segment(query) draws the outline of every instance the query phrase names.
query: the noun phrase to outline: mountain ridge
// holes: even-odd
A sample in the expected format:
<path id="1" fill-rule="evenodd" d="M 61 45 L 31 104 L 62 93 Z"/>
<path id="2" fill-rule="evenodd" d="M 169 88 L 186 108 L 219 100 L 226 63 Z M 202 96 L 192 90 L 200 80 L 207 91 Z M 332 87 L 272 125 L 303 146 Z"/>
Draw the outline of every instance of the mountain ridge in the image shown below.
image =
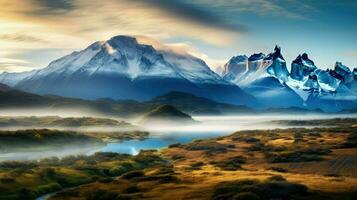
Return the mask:
<path id="1" fill-rule="evenodd" d="M 173 91 L 179 91 L 205 97 L 220 102 L 241 105 L 253 104 L 255 101 L 254 97 L 246 93 L 237 86 L 223 79 L 211 70 L 203 60 L 190 55 L 183 55 L 168 51 L 155 49 L 153 46 L 139 43 L 136 38 L 128 36 L 115 36 L 109 40 L 102 42 L 95 42 L 82 51 L 78 51 L 51 62 L 46 68 L 33 72 L 15 84 L 13 83 L 15 88 L 39 94 L 53 94 L 68 97 L 90 99 L 106 98 L 121 99 L 131 99 L 141 101 L 145 101 L 157 96 Z M 5 78 L 0 75 L 0 81 Z"/>

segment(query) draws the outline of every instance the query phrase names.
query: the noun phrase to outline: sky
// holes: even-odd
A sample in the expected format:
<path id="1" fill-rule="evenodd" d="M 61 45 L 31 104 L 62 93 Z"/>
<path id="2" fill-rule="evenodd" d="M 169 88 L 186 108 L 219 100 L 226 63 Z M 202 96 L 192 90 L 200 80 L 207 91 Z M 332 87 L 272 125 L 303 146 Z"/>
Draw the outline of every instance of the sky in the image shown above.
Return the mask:
<path id="1" fill-rule="evenodd" d="M 272 51 L 275 45 L 279 45 L 290 69 L 290 63 L 299 54 L 306 52 L 319 68 L 332 68 L 336 61 L 340 61 L 351 68 L 357 67 L 357 0 L 351 0 L 204 0 L 107 0 L 103 1 L 93 0 L 0 0 L 0 72 L 22 72 L 45 67 L 53 60 L 75 51 L 83 49 L 95 41 L 107 40 L 116 35 L 132 35 L 143 38 L 150 38 L 168 46 L 178 47 L 205 60 L 213 68 L 223 65 L 233 56 L 244 54 L 248 56 L 254 53 L 262 52 L 267 54 Z"/>

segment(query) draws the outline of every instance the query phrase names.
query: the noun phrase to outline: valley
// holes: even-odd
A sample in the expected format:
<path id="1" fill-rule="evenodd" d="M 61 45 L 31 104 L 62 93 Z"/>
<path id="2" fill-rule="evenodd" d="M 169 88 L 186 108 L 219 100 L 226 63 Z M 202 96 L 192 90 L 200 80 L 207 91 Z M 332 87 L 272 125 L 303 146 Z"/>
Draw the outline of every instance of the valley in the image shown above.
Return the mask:
<path id="1" fill-rule="evenodd" d="M 134 0 L 110 0 L 106 1 L 86 0 L 0 0 L 0 200 L 357 200 L 357 1 L 267 0 Z"/>
<path id="2" fill-rule="evenodd" d="M 243 130 L 234 133 L 227 131 L 220 134 L 214 134 L 214 125 L 209 128 L 212 134 L 195 133 L 194 129 L 188 131 L 187 139 L 181 140 L 180 137 L 184 136 L 182 130 L 171 135 L 178 138 L 162 146 L 158 146 L 157 141 L 148 146 L 138 149 L 135 155 L 115 153 L 115 148 L 92 154 L 82 155 L 68 155 L 61 158 L 42 158 L 35 161 L 1 161 L 0 166 L 0 199 L 31 199 L 44 194 L 61 191 L 45 198 L 54 199 L 159 199 L 170 199 L 173 194 L 179 199 L 224 199 L 239 195 L 257 196 L 261 198 L 266 192 L 270 192 L 278 197 L 299 197 L 299 199 L 338 199 L 342 196 L 346 199 L 353 199 L 357 191 L 356 144 L 355 127 L 357 123 L 355 118 L 342 119 L 334 118 L 319 118 L 313 117 L 306 121 L 291 117 L 291 120 L 274 120 L 272 124 L 283 124 L 280 129 L 268 129 L 263 125 L 260 130 L 251 130 L 251 124 L 268 123 L 271 116 L 259 121 L 241 122 L 240 126 Z M 155 133 L 142 141 L 152 140 L 157 137 Z M 133 141 L 132 145 L 136 145 L 135 140 L 123 141 L 124 146 Z M 277 193 L 273 191 L 291 187 L 291 189 L 284 189 L 285 193 Z M 300 128 L 308 125 L 317 126 L 317 128 Z M 169 135 L 161 135 L 162 139 L 169 138 Z M 266 188 L 265 192 L 255 188 Z M 282 128 L 288 125 L 296 128 Z M 194 118 L 204 122 L 203 118 Z M 211 117 L 211 121 L 220 121 Z"/>

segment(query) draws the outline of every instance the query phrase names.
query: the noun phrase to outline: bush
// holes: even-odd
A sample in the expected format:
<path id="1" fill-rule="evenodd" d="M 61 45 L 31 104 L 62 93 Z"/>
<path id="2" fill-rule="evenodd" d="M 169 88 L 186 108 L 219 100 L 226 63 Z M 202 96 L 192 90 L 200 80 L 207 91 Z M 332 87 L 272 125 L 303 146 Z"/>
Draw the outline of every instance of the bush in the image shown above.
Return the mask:
<path id="1" fill-rule="evenodd" d="M 97 181 L 101 183 L 111 183 L 113 180 L 113 178 L 107 177 L 101 177 L 103 178 L 98 178 Z"/>
<path id="2" fill-rule="evenodd" d="M 268 181 L 279 181 L 282 182 L 287 180 L 283 177 L 284 176 L 279 175 L 275 175 L 273 176 L 269 178 L 268 177 Z"/>
<path id="3" fill-rule="evenodd" d="M 181 145 L 181 143 L 175 143 L 170 145 L 169 144 L 168 148 L 174 148 L 182 146 Z"/>
<path id="4" fill-rule="evenodd" d="M 128 172 L 122 175 L 121 178 L 126 179 L 131 179 L 139 177 L 143 177 L 145 175 L 143 171 L 142 171 L 136 170 L 138 171 L 134 171 Z"/>
<path id="5" fill-rule="evenodd" d="M 310 148 L 306 149 L 298 150 L 287 152 L 278 153 L 276 152 L 266 152 L 265 155 L 267 157 L 268 161 L 272 163 L 291 162 L 304 162 L 315 161 L 319 161 L 323 159 L 322 156 L 331 153 L 331 150 L 327 149 L 313 148 Z"/>
<path id="6" fill-rule="evenodd" d="M 236 170 L 241 169 L 241 164 L 243 164 L 247 161 L 246 160 L 244 157 L 240 156 L 235 156 L 237 157 L 232 157 L 225 160 L 215 162 L 215 161 L 210 163 L 214 165 L 215 166 L 221 168 L 223 170 Z"/>
<path id="7" fill-rule="evenodd" d="M 270 169 L 274 171 L 284 173 L 288 172 L 288 169 L 283 168 L 279 167 L 271 167 Z"/>
<path id="8" fill-rule="evenodd" d="M 197 170 L 201 169 L 201 167 L 205 164 L 202 162 L 194 162 L 196 163 L 192 163 L 190 166 L 192 170 Z"/>
<path id="9" fill-rule="evenodd" d="M 15 182 L 15 178 L 11 177 L 1 177 L 0 180 L 1 183 L 6 184 L 10 184 Z"/>
<path id="10" fill-rule="evenodd" d="M 43 178 L 54 178 L 56 174 L 56 172 L 54 168 L 44 167 L 46 168 L 41 168 L 38 173 L 39 173 L 39 175 Z"/>
<path id="11" fill-rule="evenodd" d="M 186 150 L 195 151 L 205 151 L 208 153 L 223 153 L 227 151 L 228 146 L 224 144 L 222 144 L 212 141 L 202 141 L 198 142 L 195 142 L 190 144 L 186 146 Z"/>
<path id="12" fill-rule="evenodd" d="M 53 183 L 46 185 L 42 185 L 38 187 L 37 188 L 37 192 L 40 194 L 44 194 L 49 193 L 51 192 L 60 190 L 62 188 L 61 185 L 60 185 L 57 183 Z"/>
<path id="13" fill-rule="evenodd" d="M 213 194 L 212 199 L 216 200 L 235 199 L 263 199 L 290 199 L 294 198 L 299 199 L 306 195 L 308 190 L 306 186 L 300 184 L 285 182 L 287 181 L 268 180 L 264 182 L 261 182 L 257 180 L 239 180 L 241 181 L 225 182 L 221 183 L 216 186 Z"/>
<path id="14" fill-rule="evenodd" d="M 140 189 L 136 186 L 132 185 L 134 186 L 130 186 L 123 190 L 123 193 L 127 193 L 128 194 L 140 192 Z"/>
<path id="15" fill-rule="evenodd" d="M 257 195 L 251 192 L 241 192 L 243 193 L 239 193 L 233 197 L 233 200 L 260 200 L 260 197 Z"/>
<path id="16" fill-rule="evenodd" d="M 86 199 L 89 200 L 118 200 L 125 199 L 118 194 L 114 192 L 110 192 L 105 190 L 99 189 L 86 193 Z"/>

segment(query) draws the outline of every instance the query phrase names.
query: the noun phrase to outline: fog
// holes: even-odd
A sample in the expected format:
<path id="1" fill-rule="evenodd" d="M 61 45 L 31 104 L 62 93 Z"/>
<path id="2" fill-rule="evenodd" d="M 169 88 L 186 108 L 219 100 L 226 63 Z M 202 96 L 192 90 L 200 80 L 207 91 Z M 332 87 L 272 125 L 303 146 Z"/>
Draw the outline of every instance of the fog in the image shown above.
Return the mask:
<path id="1" fill-rule="evenodd" d="M 192 116 L 193 119 L 200 122 L 196 124 L 182 125 L 168 125 L 157 123 L 152 124 L 144 126 L 145 129 L 151 132 L 158 134 L 165 134 L 165 132 L 184 132 L 188 133 L 203 132 L 212 132 L 216 131 L 221 132 L 228 132 L 232 133 L 236 131 L 245 130 L 271 129 L 278 128 L 289 128 L 288 126 L 280 125 L 276 123 L 272 123 L 271 121 L 280 120 L 302 120 L 325 119 L 340 118 L 357 117 L 356 113 L 352 115 L 338 114 L 331 114 L 325 115 L 309 114 L 283 115 L 275 114 L 271 115 L 267 114 L 263 114 L 259 115 L 250 115 L 228 116 Z"/>
<path id="2" fill-rule="evenodd" d="M 156 123 L 151 123 L 150 125 L 142 126 L 136 123 L 139 118 L 122 118 L 102 115 L 97 113 L 82 110 L 80 113 L 78 110 L 62 110 L 54 112 L 53 110 L 0 110 L 0 116 L 45 116 L 78 117 L 98 117 L 115 119 L 121 121 L 125 121 L 133 124 L 135 128 L 102 127 L 82 127 L 78 128 L 54 127 L 56 129 L 61 129 L 79 131 L 102 132 L 111 131 L 120 131 L 141 130 L 150 132 L 148 139 L 142 140 L 111 141 L 101 146 L 88 146 L 66 147 L 59 149 L 40 151 L 12 152 L 0 153 L 0 161 L 7 160 L 29 160 L 55 156 L 60 157 L 71 155 L 76 155 L 80 154 L 89 155 L 99 151 L 125 153 L 132 154 L 136 154 L 143 149 L 158 149 L 166 147 L 171 144 L 176 143 L 186 143 L 196 139 L 203 139 L 228 135 L 236 131 L 243 130 L 271 129 L 278 128 L 289 128 L 277 123 L 270 123 L 274 120 L 304 120 L 321 119 L 338 118 L 357 117 L 357 114 L 339 115 L 332 114 L 326 115 L 307 114 L 301 115 L 296 114 L 292 115 L 281 115 L 277 114 L 271 115 L 265 114 L 257 115 L 223 116 L 193 116 L 193 119 L 200 123 L 184 125 L 172 125 Z M 30 128 L 28 127 L 12 127 L 13 130 L 21 128 Z"/>

